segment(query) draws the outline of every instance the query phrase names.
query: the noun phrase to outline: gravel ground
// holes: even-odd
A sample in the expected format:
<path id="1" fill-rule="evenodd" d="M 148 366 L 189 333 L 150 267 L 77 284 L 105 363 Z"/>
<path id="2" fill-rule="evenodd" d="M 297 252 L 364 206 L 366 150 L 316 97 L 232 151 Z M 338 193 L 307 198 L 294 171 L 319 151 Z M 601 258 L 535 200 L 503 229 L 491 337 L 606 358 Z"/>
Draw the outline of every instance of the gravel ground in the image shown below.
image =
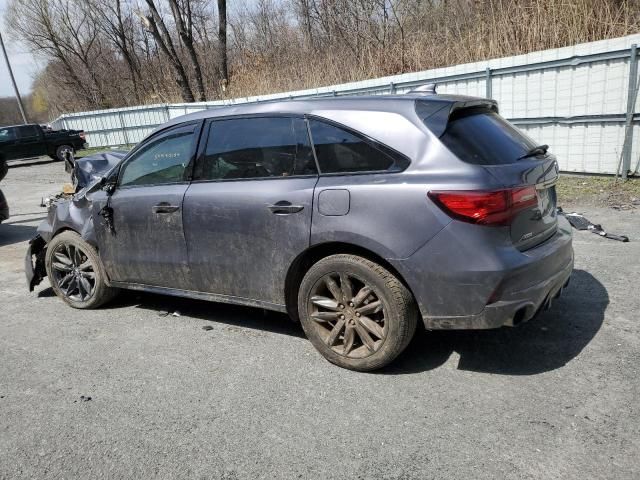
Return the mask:
<path id="1" fill-rule="evenodd" d="M 33 293 L 27 293 L 22 269 L 26 242 L 45 213 L 38 205 L 42 196 L 57 192 L 67 176 L 58 162 L 16 164 L 0 186 L 10 201 L 13 216 L 0 230 L 0 478 L 132 478 L 157 477 L 246 479 L 251 478 L 356 478 L 361 479 L 493 478 L 632 479 L 640 477 L 639 285 L 640 210 L 619 211 L 591 206 L 582 209 L 592 221 L 631 238 L 630 244 L 607 240 L 586 232 L 575 232 L 576 269 L 570 286 L 549 312 L 518 328 L 492 331 L 420 333 L 408 349 L 390 368 L 374 374 L 355 373 L 332 366 L 318 355 L 297 326 L 282 315 L 252 309 L 128 292 L 107 308 L 85 312 L 68 308 L 53 295 L 46 281 Z M 178 310 L 181 316 L 165 314 Z"/>

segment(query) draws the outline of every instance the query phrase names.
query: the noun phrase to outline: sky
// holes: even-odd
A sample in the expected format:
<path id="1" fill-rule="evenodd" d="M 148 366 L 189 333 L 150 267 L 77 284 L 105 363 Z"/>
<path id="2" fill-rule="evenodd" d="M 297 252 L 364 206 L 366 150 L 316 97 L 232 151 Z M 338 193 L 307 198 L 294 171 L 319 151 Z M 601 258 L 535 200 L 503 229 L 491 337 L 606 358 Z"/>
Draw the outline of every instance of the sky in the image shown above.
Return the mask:
<path id="1" fill-rule="evenodd" d="M 33 55 L 21 44 L 9 39 L 4 20 L 4 14 L 8 0 L 0 0 L 0 31 L 3 37 L 9 58 L 20 94 L 25 95 L 31 92 L 32 79 L 34 74 L 40 69 Z M 9 75 L 4 59 L 0 52 L 0 97 L 13 96 L 14 94 Z"/>

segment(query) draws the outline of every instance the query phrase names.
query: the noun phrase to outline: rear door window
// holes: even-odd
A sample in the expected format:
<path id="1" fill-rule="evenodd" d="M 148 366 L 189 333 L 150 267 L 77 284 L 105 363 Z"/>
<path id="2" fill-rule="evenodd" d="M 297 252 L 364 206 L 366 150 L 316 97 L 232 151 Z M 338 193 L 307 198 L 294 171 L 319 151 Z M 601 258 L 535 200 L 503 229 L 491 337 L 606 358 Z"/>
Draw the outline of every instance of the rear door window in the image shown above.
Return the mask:
<path id="1" fill-rule="evenodd" d="M 309 118 L 309 123 L 312 139 L 321 173 L 345 173 L 385 171 L 401 171 L 410 163 L 407 159 L 389 148 L 371 141 L 362 136 L 334 125 Z"/>
<path id="2" fill-rule="evenodd" d="M 38 136 L 38 128 L 33 125 L 24 125 L 26 126 L 21 126 L 17 127 L 18 130 L 18 134 L 20 138 L 24 139 L 36 137 Z"/>
<path id="3" fill-rule="evenodd" d="M 506 120 L 496 113 L 487 109 L 468 109 L 454 114 L 448 123 L 441 140 L 458 158 L 468 163 L 479 165 L 495 165 L 515 163 L 518 159 L 536 146 L 535 142 Z"/>
<path id="4" fill-rule="evenodd" d="M 305 123 L 302 118 L 284 117 L 255 117 L 217 120 L 210 123 L 204 158 L 198 167 L 196 175 L 198 180 L 222 180 L 268 178 L 282 178 L 305 175 L 317 175 L 317 169 L 311 148 Z"/>

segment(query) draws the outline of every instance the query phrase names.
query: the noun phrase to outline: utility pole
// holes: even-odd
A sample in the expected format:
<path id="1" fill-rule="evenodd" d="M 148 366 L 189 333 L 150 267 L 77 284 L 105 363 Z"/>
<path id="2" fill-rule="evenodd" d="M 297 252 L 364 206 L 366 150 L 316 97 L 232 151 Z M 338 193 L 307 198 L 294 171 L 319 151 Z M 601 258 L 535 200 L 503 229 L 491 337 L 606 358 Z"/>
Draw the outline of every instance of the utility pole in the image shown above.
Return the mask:
<path id="1" fill-rule="evenodd" d="M 9 60 L 2 37 L 0 32 L 0 44 L 5 60 L 9 74 L 11 79 L 15 94 L 23 121 L 24 125 L 28 123 L 24 108 L 14 76 L 12 70 Z"/>

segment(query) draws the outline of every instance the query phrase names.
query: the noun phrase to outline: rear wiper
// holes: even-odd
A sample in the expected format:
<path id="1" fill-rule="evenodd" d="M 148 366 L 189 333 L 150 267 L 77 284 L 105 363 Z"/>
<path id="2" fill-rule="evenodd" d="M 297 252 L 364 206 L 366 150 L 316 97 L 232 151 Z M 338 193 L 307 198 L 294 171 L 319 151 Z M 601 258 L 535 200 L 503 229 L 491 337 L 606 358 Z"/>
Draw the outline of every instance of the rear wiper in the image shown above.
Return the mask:
<path id="1" fill-rule="evenodd" d="M 531 149 L 525 154 L 517 158 L 516 160 L 521 160 L 530 157 L 538 155 L 542 155 L 546 154 L 548 149 L 549 149 L 549 145 L 545 144 L 534 147 L 534 148 Z"/>

